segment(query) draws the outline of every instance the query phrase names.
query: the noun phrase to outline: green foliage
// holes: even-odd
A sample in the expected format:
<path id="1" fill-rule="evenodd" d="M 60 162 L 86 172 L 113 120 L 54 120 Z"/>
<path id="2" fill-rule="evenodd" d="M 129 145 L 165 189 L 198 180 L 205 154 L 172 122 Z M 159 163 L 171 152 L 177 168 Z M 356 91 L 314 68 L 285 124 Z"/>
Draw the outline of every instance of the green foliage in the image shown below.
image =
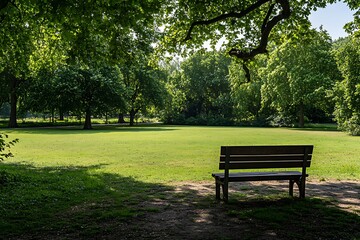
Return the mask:
<path id="1" fill-rule="evenodd" d="M 155 42 L 158 34 L 156 27 L 156 20 L 159 16 L 162 1 L 134 1 L 130 3 L 126 2 L 110 1 L 100 2 L 88 1 L 82 2 L 50 0 L 37 0 L 28 2 L 20 1 L 3 4 L 0 13 L 0 35 L 3 36 L 0 41 L 0 72 L 8 75 L 3 83 L 4 78 L 0 77 L 0 86 L 8 85 L 8 81 L 14 80 L 13 88 L 0 88 L 0 102 L 9 101 L 8 94 L 12 92 L 11 104 L 12 104 L 10 121 L 12 126 L 16 127 L 16 117 L 17 103 L 19 96 L 18 88 L 20 83 L 36 77 L 42 69 L 52 72 L 66 64 L 68 66 L 80 65 L 98 69 L 105 65 L 112 66 L 121 63 L 128 57 L 129 53 L 137 49 L 145 49 L 150 48 L 150 44 Z M 133 42 L 138 42 L 134 48 Z M 24 88 L 26 94 L 28 90 Z"/>
<path id="2" fill-rule="evenodd" d="M 32 81 L 27 96 L 23 101 L 26 109 L 39 112 L 49 111 L 53 113 L 56 110 L 63 113 L 86 114 L 90 111 L 90 115 L 95 114 L 101 115 L 111 111 L 113 112 L 123 108 L 125 104 L 123 97 L 125 91 L 122 82 L 122 75 L 119 68 L 104 66 L 98 69 L 76 66 L 66 67 L 66 66 L 51 72 L 46 70 L 40 71 L 38 77 Z"/>
<path id="3" fill-rule="evenodd" d="M 238 61 L 232 61 L 229 71 L 229 79 L 231 83 L 231 90 L 232 96 L 234 103 L 234 114 L 236 119 L 238 123 L 248 125 L 254 125 L 259 126 L 266 125 L 267 123 L 266 119 L 270 113 L 262 105 L 262 101 L 261 88 L 263 84 L 263 80 L 259 75 L 259 68 L 266 66 L 266 57 L 260 55 L 255 61 L 251 63 L 250 69 L 251 73 L 251 82 L 248 82 L 243 72 L 238 70 L 240 65 Z"/>
<path id="4" fill-rule="evenodd" d="M 236 79 L 245 77 L 232 75 L 231 88 L 228 83 L 228 69 L 220 64 L 228 64 L 229 60 L 201 59 L 200 54 L 185 61 L 180 76 L 171 77 L 166 86 L 172 96 L 168 97 L 164 88 L 164 73 L 149 65 L 150 57 L 155 55 L 153 48 L 162 49 L 162 53 L 176 53 L 196 51 L 204 48 L 204 42 L 208 41 L 213 48 L 222 39 L 222 55 L 225 51 L 246 53 L 254 49 L 263 54 L 266 49 L 255 48 L 260 44 L 273 46 L 283 44 L 284 40 L 300 45 L 307 41 L 304 35 L 310 25 L 307 19 L 311 11 L 335 0 L 307 1 L 229 1 L 225 3 L 219 0 L 196 2 L 188 0 L 172 1 L 142 1 L 122 2 L 110 0 L 102 1 L 34 0 L 29 2 L 19 1 L 6 1 L 1 5 L 0 16 L 1 27 L 0 54 L 0 103 L 9 101 L 9 93 L 11 93 L 11 120 L 16 127 L 16 108 L 22 105 L 34 111 L 60 111 L 85 112 L 73 106 L 73 102 L 76 89 L 71 83 L 55 83 L 58 69 L 77 67 L 97 71 L 104 66 L 120 66 L 126 87 L 122 94 L 127 100 L 127 106 L 117 107 L 98 102 L 96 108 L 91 110 L 95 114 L 111 111 L 125 111 L 130 113 L 132 120 L 138 112 L 146 113 L 150 108 L 153 114 L 165 105 L 164 118 L 166 122 L 225 124 L 231 123 L 236 115 L 237 121 L 251 124 L 255 122 L 262 124 L 266 122 L 266 116 L 273 113 L 269 107 L 271 100 L 261 106 L 259 102 L 261 95 L 259 91 L 263 81 L 253 69 L 251 73 L 254 81 L 250 83 L 236 84 Z M 297 114 L 302 115 L 299 102 L 281 107 L 273 101 L 274 106 L 279 113 L 277 117 Z M 304 112 L 323 111 L 323 115 L 328 114 L 331 104 L 307 98 L 306 102 L 314 102 L 317 106 L 305 107 Z M 317 77 L 306 75 L 306 66 L 291 69 L 307 78 L 308 82 L 324 78 L 320 73 Z M 312 89 L 317 99 L 322 99 L 328 86 Z M 281 92 L 282 102 L 298 99 L 304 95 L 299 92 L 291 98 Z M 275 27 L 268 36 L 263 35 L 278 17 L 285 17 Z M 358 11 L 354 20 L 347 30 L 355 32 L 358 26 Z M 104 73 L 88 73 L 80 73 L 86 79 L 97 78 Z M 325 56 L 326 42 L 314 58 Z M 348 0 L 347 2 L 352 9 L 357 9 L 359 5 L 356 1 Z M 303 59 L 293 65 L 301 65 L 300 61 L 307 61 L 306 56 L 298 48 L 296 54 L 303 54 Z M 69 94 L 70 98 L 59 97 L 60 88 Z M 250 63 L 248 58 L 240 63 L 246 62 L 247 66 L 257 68 L 256 64 Z M 241 15 L 251 6 L 249 13 L 239 17 L 231 14 L 237 13 Z M 291 10 L 291 16 L 280 16 L 287 15 L 286 4 Z M 42 87 L 49 94 L 38 94 Z M 175 78 L 182 80 L 180 84 L 173 82 Z M 35 78 L 45 78 L 48 82 L 39 81 Z M 166 54 L 162 54 L 158 60 L 162 61 Z M 278 73 L 288 70 L 278 68 Z M 310 66 L 313 73 L 318 70 Z M 293 61 L 287 56 L 289 64 Z M 85 100 L 83 96 L 76 101 Z M 38 95 L 35 99 L 30 95 Z M 234 66 L 232 72 L 237 71 Z"/>
<path id="5" fill-rule="evenodd" d="M 335 118 L 341 129 L 350 133 L 350 134 L 360 136 L 360 66 L 360 39 L 355 37 L 349 37 L 338 42 L 335 46 L 333 51 L 336 58 L 338 66 L 343 76 L 344 80 L 336 84 L 331 94 L 335 102 L 335 113 L 334 111 Z"/>
<path id="6" fill-rule="evenodd" d="M 181 0 L 168 3 L 163 20 L 166 24 L 165 30 L 166 34 L 163 43 L 164 51 L 168 51 L 177 53 L 182 52 L 188 52 L 194 49 L 199 49 L 203 48 L 203 43 L 208 42 L 214 47 L 218 42 L 222 43 L 222 47 L 227 50 L 236 49 L 243 52 L 248 52 L 252 49 L 256 48 L 261 42 L 275 42 L 282 38 L 284 34 L 290 36 L 294 39 L 301 39 L 301 35 L 298 30 L 299 25 L 307 29 L 310 24 L 308 20 L 311 10 L 315 10 L 319 7 L 325 7 L 326 4 L 336 2 L 333 0 L 309 1 L 279 1 L 274 3 L 274 7 L 270 13 L 268 20 L 266 16 L 271 7 L 273 1 L 255 1 L 251 0 L 241 1 L 236 1 L 209 0 L 203 1 Z M 264 28 L 268 27 L 270 21 L 277 17 L 279 13 L 283 13 L 282 3 L 288 4 L 291 11 L 290 17 L 278 23 L 272 31 L 268 38 L 263 36 Z M 198 25 L 194 26 L 190 35 L 187 34 L 193 22 L 203 23 Z M 253 8 L 247 14 L 240 17 L 252 4 Z M 237 17 L 233 13 L 238 13 Z M 225 42 L 221 41 L 226 38 Z"/>
<path id="7" fill-rule="evenodd" d="M 230 93 L 230 84 L 228 79 L 230 59 L 223 56 L 218 52 L 207 52 L 205 53 L 198 53 L 181 63 L 181 70 L 177 70 L 171 73 L 167 86 L 171 96 L 168 100 L 167 106 L 164 115 L 165 122 L 170 123 L 205 125 L 217 125 L 223 123 L 227 125 L 231 122 L 233 106 Z"/>
<path id="8" fill-rule="evenodd" d="M 330 52 L 331 46 L 330 38 L 327 33 L 312 31 L 307 34 L 306 39 L 301 43 L 288 40 L 278 47 L 270 54 L 270 58 L 266 67 L 261 70 L 261 74 L 264 79 L 264 85 L 262 86 L 263 104 L 268 104 L 284 115 L 298 115 L 299 125 L 303 128 L 306 114 L 306 109 L 313 108 L 321 109 L 329 112 L 330 101 L 326 99 L 326 91 L 332 88 L 336 80 L 340 79 L 340 74 L 337 69 L 335 61 Z"/>
<path id="9" fill-rule="evenodd" d="M 0 162 L 7 158 L 12 157 L 13 157 L 13 155 L 10 151 L 10 148 L 15 145 L 15 144 L 20 140 L 16 139 L 10 141 L 6 140 L 8 139 L 8 135 L 0 132 Z M 1 182 L 0 184 L 1 186 Z"/>
<path id="10" fill-rule="evenodd" d="M 128 58 L 120 66 L 121 71 L 124 76 L 123 81 L 126 91 L 124 97 L 127 105 L 124 111 L 130 114 L 130 125 L 134 124 L 135 115 L 140 112 L 145 113 L 151 109 L 160 109 L 164 107 L 164 103 L 166 96 L 165 82 L 166 76 L 164 71 L 148 64 L 151 52 L 152 52 L 152 48 L 143 49 L 139 46 L 134 46 L 135 50 L 129 54 Z"/>

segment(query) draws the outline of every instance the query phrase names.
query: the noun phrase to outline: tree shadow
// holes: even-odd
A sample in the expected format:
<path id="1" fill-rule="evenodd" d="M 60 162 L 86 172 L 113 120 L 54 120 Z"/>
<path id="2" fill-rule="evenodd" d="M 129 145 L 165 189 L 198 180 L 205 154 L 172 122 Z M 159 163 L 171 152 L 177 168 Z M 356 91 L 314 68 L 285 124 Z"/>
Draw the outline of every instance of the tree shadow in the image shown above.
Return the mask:
<path id="1" fill-rule="evenodd" d="M 164 184 L 143 182 L 130 177 L 99 172 L 100 165 L 85 167 L 56 167 L 38 168 L 30 165 L 0 164 L 0 230 L 2 239 L 355 239 L 360 236 L 359 223 L 359 215 L 338 209 L 331 201 L 310 197 L 304 200 L 286 197 L 280 189 L 268 189 L 266 193 L 258 185 L 235 186 L 230 194 L 230 204 L 225 204 L 214 199 L 214 185 L 209 183 L 188 183 Z"/>
<path id="2" fill-rule="evenodd" d="M 305 127 L 303 128 L 298 127 L 294 128 L 286 128 L 290 130 L 305 131 L 316 131 L 333 132 L 340 132 L 342 131 L 335 127 Z"/>
<path id="3" fill-rule="evenodd" d="M 31 128 L 19 128 L 15 130 L 17 131 L 29 134 L 46 134 L 51 135 L 62 134 L 72 134 L 91 135 L 101 133 L 111 133 L 115 132 L 126 133 L 131 132 L 129 133 L 146 132 L 161 132 L 174 131 L 178 129 L 174 128 L 154 126 L 110 126 L 103 125 L 101 126 L 96 126 L 90 130 L 83 130 L 82 127 L 76 126 L 47 127 Z M 10 130 L 14 132 L 14 129 Z"/>
<path id="4" fill-rule="evenodd" d="M 87 167 L 54 167 L 38 168 L 31 165 L 11 164 L 0 164 L 0 226 L 1 238 L 8 239 L 30 239 L 83 238 L 112 230 L 113 225 L 135 216 L 143 214 L 148 209 L 137 209 L 139 203 L 160 197 L 164 191 L 169 190 L 169 186 L 142 182 L 130 177 L 125 177 L 115 174 L 99 173 L 95 172 L 102 166 L 98 165 Z"/>
<path id="5" fill-rule="evenodd" d="M 160 239 L 160 234 L 156 235 L 155 229 L 161 228 L 161 233 L 167 232 L 167 239 L 357 239 L 360 235 L 360 215 L 352 212 L 344 211 L 328 200 L 314 197 L 309 197 L 302 199 L 288 197 L 281 189 L 268 188 L 264 190 L 261 186 L 248 183 L 244 186 L 239 186 L 231 191 L 229 204 L 214 200 L 215 190 L 213 184 L 197 184 L 189 183 L 182 186 L 177 186 L 173 194 L 167 195 L 167 201 L 152 203 L 160 209 L 158 214 L 152 214 L 149 218 L 136 219 L 140 222 L 144 220 L 151 222 L 150 227 L 144 232 L 151 232 Z M 146 229 L 149 225 L 144 222 L 142 224 Z M 141 239 L 147 235 L 140 235 Z M 171 221 L 170 225 L 164 224 Z M 129 223 L 130 228 L 134 225 Z"/>

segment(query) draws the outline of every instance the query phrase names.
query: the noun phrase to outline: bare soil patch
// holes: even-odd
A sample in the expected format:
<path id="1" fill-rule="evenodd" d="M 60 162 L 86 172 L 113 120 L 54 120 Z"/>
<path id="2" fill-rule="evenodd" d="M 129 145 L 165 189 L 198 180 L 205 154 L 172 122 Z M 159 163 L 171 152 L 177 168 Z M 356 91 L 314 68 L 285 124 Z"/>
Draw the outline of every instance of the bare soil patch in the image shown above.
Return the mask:
<path id="1" fill-rule="evenodd" d="M 286 197 L 288 188 L 287 182 L 263 182 L 231 183 L 229 197 L 231 202 L 226 204 L 214 200 L 214 184 L 209 182 L 198 183 L 184 182 L 173 184 L 174 191 L 166 193 L 161 198 L 142 203 L 139 207 L 145 209 L 145 214 L 136 217 L 128 222 L 121 223 L 117 227 L 117 237 L 114 233 L 100 236 L 104 239 L 223 239 L 287 239 L 294 234 L 292 239 L 357 239 L 360 235 L 360 223 L 351 223 L 352 232 L 347 236 L 336 236 L 332 238 L 323 234 L 327 227 L 334 227 L 326 223 L 326 212 L 322 213 L 321 210 L 315 209 L 313 215 L 311 209 L 306 217 L 298 219 L 294 218 L 285 229 L 291 233 L 277 231 L 284 226 L 275 226 L 264 224 L 249 217 L 241 217 L 238 213 L 259 208 L 288 206 L 290 204 L 297 204 L 299 200 Z M 306 195 L 309 200 L 315 198 L 327 203 L 341 212 L 346 212 L 360 216 L 360 181 L 307 181 Z M 273 197 L 266 200 L 268 195 Z M 295 197 L 299 192 L 294 192 Z"/>
<path id="2" fill-rule="evenodd" d="M 75 231 L 60 230 L 40 233 L 33 235 L 26 234 L 12 239 L 162 239 L 180 240 L 191 239 L 249 239 L 272 240 L 298 239 L 305 240 L 351 240 L 360 239 L 360 181 L 313 181 L 307 181 L 305 200 L 301 200 L 296 197 L 292 198 L 288 197 L 288 185 L 286 181 L 230 183 L 229 202 L 226 204 L 215 200 L 215 187 L 213 182 L 184 182 L 174 183 L 169 187 L 160 187 L 153 189 L 152 196 L 145 201 L 133 206 L 139 214 L 135 216 L 122 219 L 106 219 L 98 223 L 97 229 L 93 233 L 87 229 L 79 229 Z M 74 207 L 74 212 L 82 210 Z M 294 196 L 298 196 L 298 192 L 294 191 Z M 83 208 L 89 207 L 84 205 Z"/>

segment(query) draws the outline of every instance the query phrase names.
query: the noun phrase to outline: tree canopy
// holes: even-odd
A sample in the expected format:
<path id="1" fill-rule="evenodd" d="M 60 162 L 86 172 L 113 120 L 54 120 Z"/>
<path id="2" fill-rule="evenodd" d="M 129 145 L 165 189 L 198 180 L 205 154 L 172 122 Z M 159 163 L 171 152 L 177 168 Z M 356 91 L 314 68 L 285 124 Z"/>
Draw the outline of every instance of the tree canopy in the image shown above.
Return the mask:
<path id="1" fill-rule="evenodd" d="M 335 102 L 335 113 L 334 111 L 335 118 L 341 129 L 348 132 L 353 135 L 360 135 L 360 39 L 355 37 L 349 37 L 349 38 L 338 41 L 335 46 L 333 52 L 337 60 L 338 67 L 342 74 L 343 80 L 338 82 L 334 88 L 334 90 L 331 94 Z"/>
<path id="2" fill-rule="evenodd" d="M 328 40 L 315 41 L 309 44 L 306 39 L 310 28 L 309 16 L 311 11 L 337 1 L 335 0 L 302 1 L 279 0 L 233 0 L 229 1 L 215 0 L 194 1 L 188 0 L 164 1 L 141 0 L 127 1 L 106 0 L 102 1 L 42 0 L 3 0 L 0 4 L 0 100 L 11 104 L 10 126 L 16 127 L 16 112 L 25 100 L 31 112 L 39 109 L 75 111 L 74 104 L 65 101 L 75 96 L 83 96 L 75 101 L 80 102 L 87 97 L 73 92 L 77 83 L 87 88 L 80 80 L 102 87 L 109 87 L 115 81 L 109 81 L 114 70 L 103 72 L 104 69 L 118 69 L 122 84 L 117 91 L 112 91 L 114 87 L 107 89 L 112 99 L 116 99 L 115 92 L 126 101 L 125 108 L 117 110 L 129 112 L 132 119 L 136 113 L 149 107 L 162 107 L 165 99 L 172 103 L 172 108 L 188 117 L 194 115 L 214 115 L 232 118 L 247 120 L 259 118 L 259 112 L 264 109 L 264 97 L 268 96 L 276 107 L 276 112 L 298 104 L 289 98 L 313 104 L 317 101 L 310 96 L 321 98 L 336 79 L 328 76 L 324 69 L 333 70 L 334 62 L 329 63 L 328 50 L 332 43 Z M 213 47 L 219 43 L 222 47 L 220 53 L 209 54 L 202 51 L 184 60 L 179 70 L 170 74 L 166 88 L 172 97 L 170 101 L 164 93 L 164 73 L 157 68 L 168 53 L 185 54 L 203 49 L 206 42 Z M 346 25 L 347 31 L 351 32 L 354 39 L 358 37 L 360 25 L 359 0 L 345 0 L 349 7 L 356 10 L 354 21 Z M 92 112 L 100 112 L 94 109 L 108 109 L 105 103 L 110 101 L 100 100 L 103 94 L 97 94 L 97 101 L 92 101 Z M 41 88 L 46 88 L 50 94 L 44 95 L 40 104 L 35 97 Z M 162 55 L 150 66 L 149 62 L 154 55 L 154 49 Z M 221 55 L 227 54 L 236 58 L 229 69 L 230 60 Z M 344 78 L 349 79 L 344 66 L 338 64 Z M 307 88 L 317 94 L 308 94 L 299 90 Z M 268 59 L 257 56 L 264 53 L 268 55 Z M 259 90 L 267 88 L 266 95 Z M 279 90 L 276 94 L 270 94 L 274 89 Z M 320 59 L 323 69 L 316 63 Z M 242 64 L 243 72 L 238 68 L 238 64 Z M 293 97 L 288 96 L 287 92 L 293 92 Z M 266 69 L 267 73 L 261 72 L 260 68 Z M 78 112 L 86 113 L 83 107 Z M 276 101 L 282 98 L 290 101 Z"/>
<path id="3" fill-rule="evenodd" d="M 336 80 L 340 80 L 340 74 L 336 66 L 335 60 L 332 56 L 330 51 L 331 47 L 331 38 L 324 32 L 311 31 L 306 34 L 307 35 L 301 43 L 288 40 L 276 48 L 270 55 L 268 63 L 266 67 L 262 69 L 262 73 L 265 83 L 262 88 L 264 97 L 264 101 L 269 101 L 273 107 L 278 108 L 280 112 L 294 111 L 298 117 L 300 127 L 304 127 L 305 110 L 309 107 L 316 107 L 319 109 L 326 109 L 328 104 L 325 100 L 327 90 L 332 88 Z"/>
<path id="4" fill-rule="evenodd" d="M 164 17 L 166 37 L 164 38 L 163 45 L 166 51 L 175 52 L 186 52 L 190 49 L 198 49 L 203 48 L 204 43 L 207 42 L 214 46 L 220 43 L 229 55 L 233 56 L 241 60 L 249 82 L 250 79 L 250 71 L 248 67 L 248 62 L 253 59 L 259 54 L 268 53 L 268 42 L 278 42 L 285 36 L 300 40 L 301 42 L 302 37 L 300 33 L 305 29 L 309 29 L 310 25 L 308 18 L 312 10 L 337 2 L 333 0 L 305 1 L 298 1 L 280 0 L 276 1 L 268 0 L 249 0 L 243 1 L 235 0 L 231 1 L 213 0 L 197 1 L 185 0 L 171 1 L 171 7 L 167 12 L 166 19 Z M 359 5 L 358 1 L 348 0 L 347 3 L 353 9 L 358 9 Z M 348 29 L 355 28 L 359 22 L 357 17 L 354 22 Z M 358 11 L 356 16 L 360 16 Z"/>
<path id="5" fill-rule="evenodd" d="M 54 70 L 64 65 L 80 65 L 84 68 L 101 68 L 104 64 L 113 65 L 121 64 L 135 48 L 148 48 L 154 41 L 158 33 L 155 19 L 161 14 L 162 1 L 97 1 L 70 1 L 46 0 L 24 1 L 2 1 L 0 8 L 0 67 L 1 76 L 8 76 L 0 78 L 1 85 L 8 86 L 1 89 L 1 100 L 11 103 L 10 127 L 17 127 L 17 110 L 18 100 L 22 97 L 19 91 L 20 84 L 36 76 L 38 72 L 44 65 Z M 10 98 L 5 97 L 10 94 Z"/>

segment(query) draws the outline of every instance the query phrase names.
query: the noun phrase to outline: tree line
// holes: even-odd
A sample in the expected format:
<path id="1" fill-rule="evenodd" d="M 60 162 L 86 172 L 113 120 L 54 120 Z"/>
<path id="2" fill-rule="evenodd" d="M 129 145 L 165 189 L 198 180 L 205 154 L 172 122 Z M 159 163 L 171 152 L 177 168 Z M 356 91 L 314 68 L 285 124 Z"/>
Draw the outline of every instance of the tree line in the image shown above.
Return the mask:
<path id="1" fill-rule="evenodd" d="M 296 126 L 303 127 L 306 122 L 314 123 L 337 122 L 341 129 L 355 135 L 360 135 L 359 108 L 359 96 L 360 76 L 358 71 L 360 55 L 359 38 L 352 36 L 332 41 L 329 35 L 324 31 L 311 30 L 306 32 L 301 40 L 285 39 L 282 44 L 272 46 L 268 56 L 264 55 L 258 57 L 251 65 L 252 80 L 248 82 L 245 72 L 239 71 L 239 63 L 226 57 L 222 52 L 212 52 L 198 53 L 185 60 L 172 70 L 166 85 L 170 96 L 167 102 L 164 112 L 164 121 L 168 123 L 179 124 L 223 125 L 280 126 Z"/>
<path id="2" fill-rule="evenodd" d="M 311 11 L 336 1 L 331 0 L 313 1 L 287 1 L 253 0 L 224 2 L 219 0 L 199 2 L 187 0 L 171 1 L 59 1 L 55 0 L 11 1 L 5 0 L 0 5 L 0 103 L 9 102 L 9 127 L 17 127 L 17 111 L 46 112 L 61 119 L 65 113 L 85 118 L 84 129 L 91 129 L 91 116 L 118 115 L 120 121 L 123 114 L 129 114 L 131 125 L 137 113 L 155 111 L 167 123 L 226 125 L 233 124 L 265 125 L 272 124 L 292 124 L 296 121 L 300 127 L 307 121 L 324 121 L 334 117 L 341 128 L 355 135 L 359 134 L 359 104 L 358 54 L 359 12 L 356 12 L 354 20 L 346 26 L 352 37 L 332 42 L 326 33 L 310 30 L 308 18 Z M 214 47 L 222 37 L 226 40 L 219 52 L 207 52 L 203 50 L 205 40 Z M 166 60 L 175 53 L 185 58 L 181 63 L 170 63 Z M 359 2 L 348 0 L 346 4 L 353 9 L 359 9 Z"/>

